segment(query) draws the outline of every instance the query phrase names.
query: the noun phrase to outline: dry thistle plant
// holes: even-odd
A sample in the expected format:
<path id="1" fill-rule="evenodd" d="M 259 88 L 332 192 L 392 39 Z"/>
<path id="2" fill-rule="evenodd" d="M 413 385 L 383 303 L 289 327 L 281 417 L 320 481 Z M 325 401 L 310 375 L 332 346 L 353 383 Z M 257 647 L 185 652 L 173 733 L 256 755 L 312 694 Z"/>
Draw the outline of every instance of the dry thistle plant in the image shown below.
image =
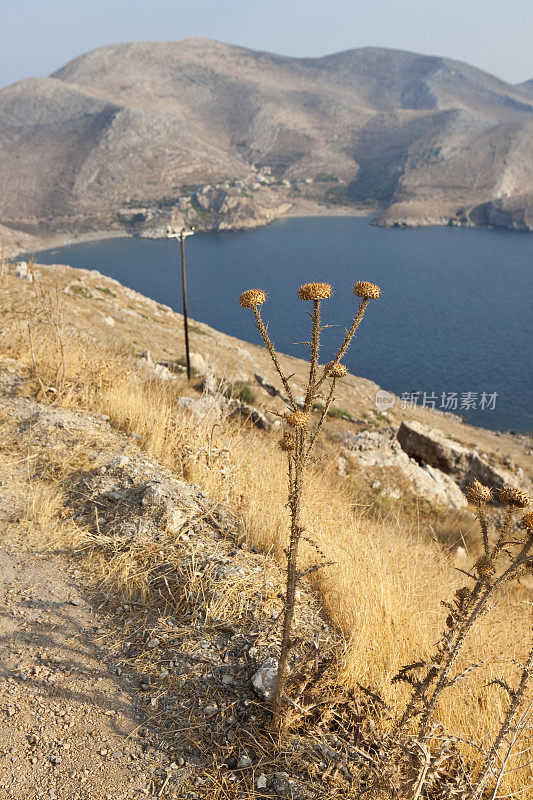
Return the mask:
<path id="1" fill-rule="evenodd" d="M 411 696 L 403 712 L 394 725 L 391 738 L 393 747 L 399 747 L 410 760 L 408 798 L 415 800 L 437 780 L 445 762 L 457 757 L 452 738 L 439 733 L 440 726 L 435 717 L 438 704 L 444 692 L 469 676 L 482 662 L 471 664 L 457 674 L 452 674 L 466 640 L 475 625 L 494 603 L 500 590 L 514 579 L 533 572 L 533 511 L 522 518 L 518 527 L 513 525 L 517 512 L 530 504 L 527 492 L 511 487 L 503 487 L 498 493 L 500 503 L 505 507 L 504 518 L 495 536 L 491 537 L 485 513 L 486 505 L 493 499 L 493 491 L 476 480 L 465 490 L 466 498 L 476 506 L 484 550 L 470 571 L 461 570 L 474 584 L 456 590 L 452 603 L 442 602 L 449 612 L 444 632 L 431 659 L 408 664 L 401 669 L 394 679 L 412 686 Z M 509 745 L 509 736 L 519 712 L 526 700 L 533 669 L 533 640 L 526 662 L 519 664 L 520 678 L 515 690 L 499 677 L 490 682 L 501 687 L 509 697 L 508 707 L 493 743 L 485 753 L 485 760 L 477 776 L 457 796 L 467 800 L 480 800 L 490 778 L 498 775 L 495 766 L 505 745 Z M 501 780 L 509 754 L 502 765 L 497 783 Z M 436 742 L 441 744 L 432 750 Z"/>
<path id="2" fill-rule="evenodd" d="M 262 318 L 260 308 L 266 300 L 265 291 L 251 288 L 240 295 L 240 307 L 252 310 L 257 327 L 264 341 L 288 398 L 288 409 L 284 416 L 284 421 L 287 428 L 279 441 L 280 449 L 288 455 L 288 505 L 290 512 L 290 532 L 288 549 L 286 550 L 287 568 L 282 635 L 276 685 L 273 701 L 273 719 L 275 729 L 282 732 L 286 723 L 286 690 L 289 671 L 289 656 L 292 645 L 291 634 L 294 615 L 297 584 L 304 574 L 298 570 L 299 545 L 304 533 L 301 517 L 302 494 L 306 469 L 311 463 L 310 456 L 333 400 L 337 380 L 347 373 L 346 367 L 340 363 L 350 344 L 356 331 L 362 320 L 369 301 L 380 297 L 380 287 L 362 280 L 355 285 L 354 293 L 358 301 L 358 310 L 334 358 L 320 370 L 318 365 L 321 329 L 320 314 L 320 303 L 331 296 L 332 288 L 328 283 L 308 283 L 301 286 L 298 292 L 299 299 L 313 303 L 311 342 L 306 342 L 310 347 L 310 366 L 303 404 L 297 404 L 289 377 L 282 370 L 278 356 Z M 319 397 L 324 383 L 329 386 L 318 422 L 313 428 L 311 414 L 314 401 Z M 324 562 L 311 570 L 325 566 Z"/>
<path id="3" fill-rule="evenodd" d="M 34 262 L 30 259 L 29 266 L 29 273 L 32 278 L 32 283 L 39 310 L 52 335 L 52 341 L 56 351 L 56 366 L 55 373 L 46 384 L 38 370 L 34 346 L 31 325 L 28 321 L 28 334 L 32 358 L 34 373 L 40 387 L 41 393 L 46 399 L 51 397 L 55 400 L 61 396 L 65 387 L 66 371 L 65 330 L 64 309 L 58 286 L 47 290 L 34 274 Z"/>

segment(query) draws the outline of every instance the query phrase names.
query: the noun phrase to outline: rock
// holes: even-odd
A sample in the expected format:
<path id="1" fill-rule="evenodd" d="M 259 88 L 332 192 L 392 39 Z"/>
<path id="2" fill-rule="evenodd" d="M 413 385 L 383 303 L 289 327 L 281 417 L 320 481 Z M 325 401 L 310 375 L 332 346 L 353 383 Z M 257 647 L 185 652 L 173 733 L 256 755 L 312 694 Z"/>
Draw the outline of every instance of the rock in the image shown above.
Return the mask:
<path id="1" fill-rule="evenodd" d="M 287 798 L 291 800 L 300 800 L 303 796 L 302 792 L 297 783 L 285 772 L 279 772 L 274 774 L 271 783 L 272 790 L 279 796 Z"/>
<path id="2" fill-rule="evenodd" d="M 337 470 L 340 475 L 347 475 L 347 470 L 348 462 L 346 458 L 340 455 L 335 461 Z"/>
<path id="3" fill-rule="evenodd" d="M 275 386 L 267 381 L 262 375 L 256 373 L 254 376 L 256 381 L 270 396 L 275 397 L 279 397 L 283 402 L 288 403 L 289 401 L 287 396 L 280 390 Z"/>
<path id="4" fill-rule="evenodd" d="M 163 502 L 164 498 L 164 493 L 162 488 L 156 484 L 148 484 L 145 489 L 143 494 L 142 501 L 141 500 L 143 506 L 155 506 L 159 505 Z"/>
<path id="5" fill-rule="evenodd" d="M 172 534 L 176 534 L 179 533 L 187 521 L 187 517 L 182 511 L 175 509 L 177 510 L 171 510 L 167 516 L 167 531 Z"/>
<path id="6" fill-rule="evenodd" d="M 448 438 L 439 431 L 416 421 L 402 422 L 398 431 L 397 438 L 403 450 L 411 457 L 422 463 L 453 477 L 463 488 L 475 479 L 492 488 L 499 488 L 513 482 L 514 476 L 505 470 L 495 468 L 482 458 L 477 451 L 471 450 Z"/>
<path id="7" fill-rule="evenodd" d="M 114 327 L 115 325 L 115 319 L 110 316 L 104 316 L 103 318 L 106 325 L 107 325 L 110 327 Z"/>
<path id="8" fill-rule="evenodd" d="M 205 374 L 207 370 L 207 366 L 206 362 L 204 358 L 201 354 L 197 353 L 190 353 L 190 362 L 191 368 L 200 374 Z"/>
<path id="9" fill-rule="evenodd" d="M 218 705 L 214 702 L 212 702 L 207 705 L 204 709 L 204 716 L 207 718 L 211 717 L 217 714 L 219 709 L 218 710 Z"/>
<path id="10" fill-rule="evenodd" d="M 261 773 L 257 778 L 256 783 L 256 787 L 259 789 L 265 789 L 267 786 L 267 778 L 265 774 Z"/>
<path id="11" fill-rule="evenodd" d="M 238 767 L 243 768 L 247 768 L 251 766 L 252 766 L 252 761 L 250 757 L 246 754 L 242 754 L 239 759 L 238 762 Z"/>
<path id="12" fill-rule="evenodd" d="M 278 670 L 278 664 L 276 659 L 269 659 L 253 674 L 251 681 L 254 690 L 262 699 L 267 701 L 271 700 L 274 695 Z"/>
<path id="13" fill-rule="evenodd" d="M 260 429 L 270 429 L 272 424 L 260 410 L 246 403 L 234 400 L 230 400 L 228 405 L 231 417 L 240 416 Z"/>
<path id="14" fill-rule="evenodd" d="M 380 431 L 363 431 L 359 433 L 346 435 L 342 441 L 346 449 L 345 454 L 363 468 L 387 468 L 399 470 L 411 485 L 414 492 L 435 503 L 458 509 L 466 507 L 466 500 L 462 492 L 452 477 L 433 467 L 422 465 L 405 453 L 396 437 L 394 428 L 387 428 Z M 391 498 L 398 499 L 402 494 L 393 486 L 382 490 Z"/>
<path id="15" fill-rule="evenodd" d="M 157 363 L 154 367 L 154 371 L 156 375 L 160 378 L 164 380 L 168 380 L 174 377 L 171 371 L 167 367 L 162 364 Z"/>
<path id="16" fill-rule="evenodd" d="M 21 261 L 16 264 L 15 271 L 15 276 L 19 278 L 27 281 L 32 284 L 33 280 L 33 276 L 26 261 Z"/>
<path id="17" fill-rule="evenodd" d="M 253 359 L 249 351 L 243 348 L 231 348 L 235 351 L 240 358 L 248 361 L 252 361 Z"/>
<path id="18" fill-rule="evenodd" d="M 109 464 L 107 470 L 111 470 L 119 468 L 123 468 L 129 464 L 130 460 L 128 456 L 122 454 L 113 459 Z"/>

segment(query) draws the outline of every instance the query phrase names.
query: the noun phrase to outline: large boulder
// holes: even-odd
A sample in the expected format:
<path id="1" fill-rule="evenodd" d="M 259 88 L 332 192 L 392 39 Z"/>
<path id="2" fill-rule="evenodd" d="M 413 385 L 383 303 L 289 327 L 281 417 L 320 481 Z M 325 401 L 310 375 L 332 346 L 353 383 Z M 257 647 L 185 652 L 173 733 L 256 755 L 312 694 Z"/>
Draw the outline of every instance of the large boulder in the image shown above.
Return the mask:
<path id="1" fill-rule="evenodd" d="M 407 455 L 396 438 L 394 428 L 381 431 L 364 431 L 343 437 L 343 456 L 358 465 L 361 469 L 378 468 L 390 468 L 392 476 L 397 469 L 411 485 L 413 492 L 431 502 L 456 509 L 464 508 L 467 504 L 463 493 L 453 478 L 438 469 L 428 465 L 423 465 Z M 397 496 L 392 489 L 385 491 L 392 496 Z"/>
<path id="2" fill-rule="evenodd" d="M 504 469 L 495 467 L 482 458 L 477 451 L 468 448 L 446 437 L 443 433 L 417 421 L 401 422 L 397 435 L 397 439 L 405 453 L 420 464 L 435 468 L 448 475 L 452 476 L 462 488 L 475 479 L 492 488 L 500 488 L 505 485 L 513 484 L 515 480 L 514 476 Z"/>

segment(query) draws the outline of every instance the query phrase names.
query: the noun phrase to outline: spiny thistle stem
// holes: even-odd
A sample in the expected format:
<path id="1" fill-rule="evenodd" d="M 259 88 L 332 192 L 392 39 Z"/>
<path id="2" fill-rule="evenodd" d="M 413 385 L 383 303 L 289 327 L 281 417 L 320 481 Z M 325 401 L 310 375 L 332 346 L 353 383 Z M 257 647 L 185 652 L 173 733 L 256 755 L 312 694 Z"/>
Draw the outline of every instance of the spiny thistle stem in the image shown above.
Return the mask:
<path id="1" fill-rule="evenodd" d="M 291 633 L 295 607 L 298 574 L 297 569 L 299 544 L 303 530 L 300 520 L 301 504 L 301 497 L 303 486 L 303 461 L 302 454 L 305 438 L 305 431 L 301 428 L 296 435 L 297 444 L 294 459 L 294 467 L 292 484 L 289 502 L 291 521 L 289 544 L 287 556 L 287 575 L 281 645 L 276 686 L 273 701 L 273 719 L 274 729 L 283 735 L 285 719 L 284 711 L 285 707 L 285 690 L 288 673 L 291 644 Z"/>
<path id="2" fill-rule="evenodd" d="M 482 793 L 493 769 L 493 764 L 508 733 L 514 718 L 524 699 L 533 671 L 533 645 L 528 658 L 522 670 L 520 682 L 516 690 L 510 692 L 510 701 L 508 709 L 500 727 L 498 734 L 488 754 L 485 762 L 479 774 L 471 794 L 471 800 L 478 800 Z"/>
<path id="3" fill-rule="evenodd" d="M 320 300 L 314 299 L 313 304 L 312 331 L 312 339 L 311 350 L 310 367 L 307 391 L 304 406 L 305 411 L 310 412 L 311 406 L 315 393 L 315 387 L 319 350 L 320 324 Z"/>
<path id="4" fill-rule="evenodd" d="M 476 562 L 477 579 L 472 591 L 464 587 L 456 592 L 454 604 L 444 603 L 452 612 L 447 621 L 448 629 L 442 637 L 433 663 L 428 666 L 424 677 L 414 682 L 406 677 L 409 667 L 402 669 L 395 680 L 408 680 L 413 687 L 411 697 L 399 720 L 394 724 L 390 739 L 398 744 L 400 734 L 407 722 L 419 714 L 421 704 L 423 708 L 418 728 L 417 741 L 424 741 L 431 733 L 432 719 L 441 693 L 454 682 L 448 679 L 469 632 L 477 620 L 484 612 L 493 594 L 506 582 L 514 578 L 525 563 L 529 563 L 529 554 L 533 544 L 533 513 L 524 515 L 521 525 L 528 532 L 518 553 L 511 557 L 511 564 L 495 578 L 496 564 L 516 509 L 528 507 L 530 499 L 526 492 L 505 486 L 500 492 L 500 498 L 508 507 L 496 544 Z M 483 531 L 484 505 L 492 499 L 493 491 L 475 480 L 465 491 L 467 498 L 476 505 L 481 512 L 478 516 L 485 546 L 488 542 L 488 530 Z"/>
<path id="5" fill-rule="evenodd" d="M 334 397 L 334 393 L 336 381 L 336 378 L 333 378 L 330 386 L 330 390 L 316 428 L 310 439 L 306 452 L 306 459 L 310 454 L 326 418 Z"/>
<path id="6" fill-rule="evenodd" d="M 515 576 L 525 560 L 533 544 L 533 536 L 529 535 L 520 551 L 508 568 L 492 584 L 488 584 L 475 606 L 458 630 L 457 638 L 441 669 L 437 684 L 423 714 L 420 727 L 420 735 L 423 739 L 427 735 L 436 705 L 441 693 L 446 687 L 449 675 L 465 642 L 468 633 L 485 609 L 490 598 L 501 585 Z"/>
<path id="7" fill-rule="evenodd" d="M 278 357 L 258 308 L 266 301 L 265 291 L 258 289 L 250 289 L 241 294 L 239 300 L 241 307 L 252 309 L 258 329 L 263 339 L 292 407 L 285 415 L 286 423 L 292 428 L 292 432 L 285 432 L 278 445 L 288 455 L 288 505 L 290 512 L 290 530 L 288 547 L 286 551 L 287 565 L 282 634 L 276 684 L 273 702 L 273 727 L 282 737 L 288 724 L 286 687 L 290 670 L 289 657 L 293 643 L 291 635 L 295 609 L 297 584 L 302 575 L 298 570 L 299 545 L 304 531 L 301 518 L 305 468 L 309 465 L 308 457 L 326 417 L 334 395 L 336 380 L 346 374 L 346 367 L 339 363 L 363 317 L 368 299 L 380 297 L 380 288 L 367 282 L 359 282 L 354 288 L 354 294 L 363 300 L 359 304 L 359 310 L 334 360 L 325 366 L 322 378 L 317 382 L 317 375 L 321 329 L 320 320 L 320 302 L 331 296 L 331 286 L 327 283 L 308 283 L 301 286 L 298 292 L 300 300 L 313 302 L 311 347 L 309 371 L 303 408 L 298 408 L 288 378 L 281 368 Z M 309 425 L 313 401 L 317 398 L 319 387 L 327 377 L 331 379 L 330 390 L 323 411 L 313 435 L 310 435 Z"/>
<path id="8" fill-rule="evenodd" d="M 479 520 L 483 538 L 484 550 L 487 557 L 489 556 L 489 541 L 487 521 L 486 520 L 484 510 L 484 503 L 479 499 L 477 504 L 478 512 L 478 518 Z"/>

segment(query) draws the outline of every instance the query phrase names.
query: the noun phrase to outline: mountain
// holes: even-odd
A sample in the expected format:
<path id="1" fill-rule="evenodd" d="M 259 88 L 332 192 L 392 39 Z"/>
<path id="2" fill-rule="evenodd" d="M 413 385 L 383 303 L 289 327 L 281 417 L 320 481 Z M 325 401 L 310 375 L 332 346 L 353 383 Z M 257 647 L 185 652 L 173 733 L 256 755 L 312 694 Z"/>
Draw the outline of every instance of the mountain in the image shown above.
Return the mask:
<path id="1" fill-rule="evenodd" d="M 125 206 L 184 205 L 194 187 L 242 181 L 241 195 L 263 166 L 302 194 L 304 185 L 311 198 L 355 203 L 359 208 L 379 209 L 382 224 L 496 224 L 533 230 L 533 81 L 514 87 L 466 64 L 443 58 L 376 48 L 358 49 L 320 58 L 289 58 L 197 38 L 176 42 L 138 42 L 102 47 L 74 60 L 48 78 L 26 79 L 0 91 L 0 223 L 21 227 L 69 225 L 80 229 L 116 220 Z M 205 212 L 227 207 L 227 197 L 215 196 Z"/>

